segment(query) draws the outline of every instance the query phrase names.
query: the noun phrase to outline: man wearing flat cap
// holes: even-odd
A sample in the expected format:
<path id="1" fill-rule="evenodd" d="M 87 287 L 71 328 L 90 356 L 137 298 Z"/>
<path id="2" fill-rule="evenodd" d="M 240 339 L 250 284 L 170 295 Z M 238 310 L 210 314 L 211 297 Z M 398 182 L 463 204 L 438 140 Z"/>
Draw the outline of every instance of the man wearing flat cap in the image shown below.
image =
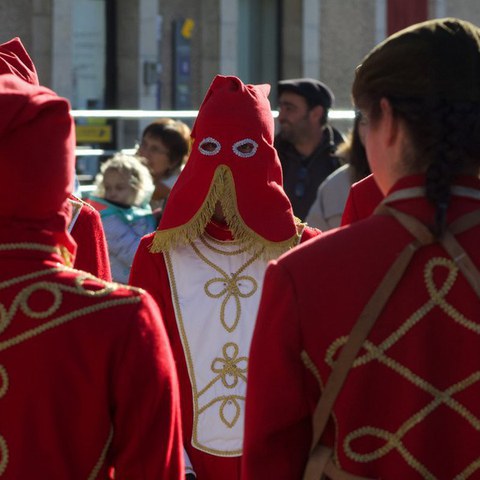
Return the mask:
<path id="1" fill-rule="evenodd" d="M 279 103 L 278 101 L 280 131 L 275 140 L 275 145 L 282 163 L 284 189 L 292 204 L 294 214 L 303 221 L 307 215 L 313 201 L 314 202 L 318 187 L 327 176 L 340 166 L 339 159 L 334 155 L 336 144 L 343 142 L 343 137 L 328 124 L 328 112 L 334 101 L 334 95 L 327 85 L 317 80 L 309 78 L 281 80 L 278 84 Z"/>

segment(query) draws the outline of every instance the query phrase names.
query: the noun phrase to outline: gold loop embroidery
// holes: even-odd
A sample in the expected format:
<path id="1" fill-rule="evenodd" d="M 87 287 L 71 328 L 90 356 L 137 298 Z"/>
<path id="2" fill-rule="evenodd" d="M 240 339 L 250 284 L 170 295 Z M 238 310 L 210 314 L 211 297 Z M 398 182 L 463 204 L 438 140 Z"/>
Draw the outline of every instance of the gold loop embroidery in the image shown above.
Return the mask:
<path id="1" fill-rule="evenodd" d="M 2 398 L 6 393 L 8 389 L 9 381 L 7 372 L 4 366 L 0 364 L 0 398 Z"/>
<path id="2" fill-rule="evenodd" d="M 480 325 L 467 319 L 444 299 L 453 286 L 456 280 L 458 273 L 458 268 L 453 261 L 446 258 L 436 257 L 429 260 L 426 265 L 424 271 L 424 275 L 427 291 L 430 297 L 429 300 L 416 311 L 395 331 L 376 348 L 382 351 L 386 351 L 396 343 L 429 312 L 437 305 L 456 322 L 480 335 Z M 346 342 L 348 338 L 346 335 L 338 338 L 331 344 L 326 353 L 326 363 L 332 367 L 338 351 Z M 440 289 L 434 284 L 433 274 L 435 267 L 445 267 L 448 271 L 447 277 Z M 372 354 L 366 353 L 355 359 L 353 366 L 365 365 L 376 358 Z"/>
<path id="3" fill-rule="evenodd" d="M 62 294 L 58 284 L 47 282 L 42 282 L 40 283 L 33 284 L 28 287 L 23 289 L 19 297 L 19 302 L 21 310 L 28 316 L 35 319 L 41 319 L 46 318 L 54 314 L 59 307 L 62 301 Z M 35 292 L 39 292 L 43 298 L 48 298 L 47 292 L 51 294 L 53 298 L 51 304 L 42 311 L 34 311 L 29 305 L 29 300 Z"/>
<path id="4" fill-rule="evenodd" d="M 2 476 L 6 469 L 8 464 L 9 453 L 7 444 L 3 436 L 0 435 L 0 477 Z"/>
<path id="5" fill-rule="evenodd" d="M 391 432 L 371 426 L 365 426 L 352 431 L 345 437 L 343 446 L 346 456 L 357 462 L 369 462 L 384 456 L 392 450 L 396 450 L 412 468 L 418 472 L 425 478 L 435 478 L 427 468 L 419 462 L 405 446 L 402 441 L 407 432 L 424 421 L 427 417 L 441 405 L 445 406 L 455 412 L 469 423 L 475 430 L 480 431 L 480 420 L 464 405 L 454 398 L 456 394 L 480 382 L 480 371 L 475 372 L 466 378 L 443 390 L 437 388 L 394 359 L 388 356 L 386 352 L 406 335 L 412 327 L 422 320 L 434 307 L 438 307 L 456 323 L 475 333 L 480 335 L 480 326 L 468 319 L 447 301 L 446 297 L 454 285 L 458 275 L 458 269 L 454 262 L 446 258 L 434 257 L 427 262 L 424 269 L 424 276 L 426 288 L 429 295 L 428 301 L 418 309 L 396 330 L 387 338 L 377 346 L 369 340 L 365 340 L 363 347 L 365 352 L 356 359 L 352 367 L 360 367 L 374 360 L 386 366 L 408 381 L 413 385 L 431 395 L 432 400 L 403 423 L 396 432 Z M 373 451 L 360 453 L 356 452 L 353 445 L 353 441 L 369 436 L 384 440 L 384 444 Z M 327 350 L 325 360 L 327 364 L 333 365 L 338 351 L 347 342 L 348 336 L 343 336 L 336 339 Z M 433 277 L 435 268 L 447 268 L 447 275 L 442 285 L 438 288 Z M 465 479 L 480 468 L 480 461 L 475 461 L 456 477 Z"/>
<path id="6" fill-rule="evenodd" d="M 234 331 L 238 324 L 240 318 L 241 310 L 240 298 L 247 298 L 251 296 L 257 291 L 258 285 L 255 279 L 250 276 L 241 276 L 237 278 L 227 276 L 223 278 L 218 277 L 208 280 L 204 286 L 204 290 L 207 296 L 214 298 L 220 298 L 224 296 L 221 306 L 220 315 L 220 319 L 223 326 L 228 332 Z M 235 305 L 235 316 L 233 320 L 230 324 L 227 324 L 226 315 L 226 311 L 229 301 L 233 298 Z M 220 290 L 215 292 L 211 287 L 217 284 L 219 284 Z M 244 287 L 249 289 L 245 291 Z"/>
<path id="7" fill-rule="evenodd" d="M 219 377 L 226 388 L 232 388 L 236 387 L 240 379 L 246 382 L 247 367 L 248 361 L 248 357 L 238 357 L 239 351 L 239 347 L 234 343 L 230 342 L 225 344 L 222 350 L 223 358 L 216 357 L 212 362 L 211 367 L 212 371 L 218 375 L 214 381 L 216 381 Z"/>
<path id="8" fill-rule="evenodd" d="M 216 239 L 206 234 L 202 235 L 199 238 L 203 245 L 210 250 L 221 255 L 232 256 L 238 255 L 246 252 L 250 250 L 253 245 L 252 241 L 245 244 L 244 242 L 236 241 L 228 241 L 228 242 L 216 240 Z M 230 246 L 238 246 L 239 248 L 233 251 L 220 249 L 220 247 L 225 246 L 225 242 Z"/>
<path id="9" fill-rule="evenodd" d="M 237 422 L 240 417 L 241 413 L 241 408 L 240 401 L 244 402 L 245 398 L 241 396 L 237 395 L 229 395 L 217 397 L 212 400 L 201 408 L 199 410 L 199 414 L 204 412 L 215 404 L 220 402 L 219 412 L 221 421 L 229 428 L 233 428 Z"/>
<path id="10" fill-rule="evenodd" d="M 62 315 L 57 315 L 65 293 L 86 297 L 103 297 L 118 289 L 119 285 L 102 281 L 89 274 L 66 267 L 59 262 L 54 268 L 36 271 L 0 282 L 0 290 L 4 290 L 13 286 L 26 282 L 30 283 L 18 292 L 8 307 L 0 302 L 0 335 L 5 331 L 19 310 L 27 317 L 38 320 L 46 320 L 9 338 L 0 341 L 0 352 L 12 347 L 74 319 L 96 312 L 119 305 L 137 303 L 141 300 L 141 290 L 126 286 L 122 287 L 138 294 L 122 298 L 113 298 L 107 299 L 102 302 L 92 302 L 83 307 L 72 310 Z M 61 253 L 59 248 L 40 244 L 17 243 L 19 244 L 0 244 L 0 251 L 11 250 L 35 250 L 50 253 Z M 9 451 L 7 443 L 4 437 L 0 434 L 0 478 L 7 469 L 9 459 Z M 42 277 L 59 274 L 61 272 L 69 272 L 76 275 L 72 284 L 45 280 L 35 281 Z M 9 387 L 9 377 L 5 367 L 0 364 L 0 400 L 7 394 Z M 36 294 L 44 301 L 51 296 L 51 301 L 40 310 L 35 309 L 33 298 Z M 92 280 L 92 283 L 87 285 L 87 280 Z M 103 456 L 99 461 L 103 461 Z"/>
<path id="11" fill-rule="evenodd" d="M 221 305 L 220 316 L 220 320 L 223 327 L 230 333 L 236 329 L 241 315 L 241 306 L 240 299 L 249 297 L 255 294 L 258 288 L 258 284 L 254 278 L 250 276 L 240 274 L 258 259 L 263 254 L 264 248 L 257 252 L 244 264 L 235 272 L 230 275 L 217 265 L 211 261 L 200 251 L 192 241 L 191 246 L 193 250 L 200 259 L 221 275 L 221 277 L 215 277 L 207 281 L 204 286 L 205 295 L 216 299 L 224 297 Z M 227 321 L 226 317 L 227 305 L 233 297 L 235 308 L 235 314 L 233 320 Z M 216 289 L 211 287 L 217 287 Z"/>

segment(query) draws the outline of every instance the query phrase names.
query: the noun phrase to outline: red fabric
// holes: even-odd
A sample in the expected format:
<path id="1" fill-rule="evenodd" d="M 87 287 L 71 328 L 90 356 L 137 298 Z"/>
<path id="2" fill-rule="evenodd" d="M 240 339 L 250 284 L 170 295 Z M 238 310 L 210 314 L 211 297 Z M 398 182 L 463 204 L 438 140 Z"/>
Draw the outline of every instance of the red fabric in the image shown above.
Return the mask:
<path id="1" fill-rule="evenodd" d="M 74 268 L 86 271 L 105 281 L 112 281 L 111 274 L 107 243 L 100 216 L 98 212 L 91 206 L 85 202 L 82 202 L 82 207 L 73 227 L 71 234 L 77 244 L 77 250 L 74 263 Z"/>
<path id="2" fill-rule="evenodd" d="M 75 137 L 69 102 L 47 88 L 31 85 L 13 75 L 5 74 L 0 76 L 0 149 L 0 217 L 30 220 L 46 220 L 58 214 L 73 188 Z"/>
<path id="3" fill-rule="evenodd" d="M 388 36 L 400 30 L 416 23 L 422 22 L 428 19 L 428 0 L 388 0 L 387 9 L 387 34 Z"/>
<path id="4" fill-rule="evenodd" d="M 334 447 L 339 466 L 350 473 L 364 477 L 394 480 L 432 478 L 443 480 L 466 477 L 478 478 L 478 456 L 480 407 L 478 401 L 480 392 L 478 351 L 480 347 L 480 300 L 451 260 L 444 267 L 442 262 L 449 257 L 439 244 L 419 249 L 368 338 L 376 357 L 358 364 L 351 370 L 334 409 L 334 420 L 324 441 Z M 268 268 L 251 349 L 248 381 L 244 447 L 243 480 L 266 478 L 301 478 L 311 442 L 311 416 L 331 369 L 327 361 L 330 352 L 337 359 L 338 350 L 391 264 L 413 237 L 391 216 L 373 215 L 364 221 L 327 233 L 287 254 Z M 432 222 L 433 208 L 424 197 L 393 202 L 392 206 L 415 216 L 425 223 Z M 476 266 L 480 266 L 479 225 L 457 237 Z M 454 196 L 448 215 L 448 222 L 480 207 L 480 200 Z M 397 185 L 395 190 L 423 184 L 424 179 L 410 178 Z M 480 181 L 472 177 L 462 184 L 479 191 Z"/>
<path id="5" fill-rule="evenodd" d="M 373 175 L 369 175 L 369 176 L 353 184 L 350 190 L 343 213 L 341 223 L 342 226 L 350 224 L 368 217 L 373 213 L 375 209 L 382 200 L 383 196 L 374 179 Z"/>
<path id="6" fill-rule="evenodd" d="M 33 85 L 39 85 L 39 81 L 36 69 L 30 57 L 26 51 L 21 41 L 17 36 L 11 40 L 0 45 L 0 74 L 12 74 Z"/>
<path id="7" fill-rule="evenodd" d="M 240 469 L 241 457 L 223 457 L 211 455 L 191 447 L 191 441 L 193 426 L 192 390 L 181 338 L 178 330 L 168 275 L 163 253 L 150 253 L 149 248 L 154 235 L 153 233 L 143 238 L 137 251 L 132 267 L 130 280 L 131 284 L 146 289 L 158 303 L 165 325 L 173 351 L 179 377 L 184 444 L 197 476 L 197 480 L 214 480 L 221 479 L 238 480 L 240 476 Z M 208 233 L 219 240 L 225 240 L 229 239 L 228 233 L 214 225 L 210 224 L 207 228 Z M 318 230 L 307 227 L 302 236 L 302 242 L 320 234 Z"/>
<path id="8" fill-rule="evenodd" d="M 269 85 L 244 85 L 237 77 L 228 77 L 217 75 L 213 81 L 200 108 L 192 133 L 194 140 L 189 160 L 172 190 L 159 226 L 159 230 L 169 230 L 186 224 L 199 212 L 206 199 L 216 170 L 223 164 L 234 176 L 236 203 L 239 215 L 246 226 L 268 241 L 275 242 L 285 241 L 294 237 L 296 230 L 291 205 L 282 187 L 282 172 L 277 153 L 273 146 L 274 123 L 269 102 L 267 96 L 270 89 Z M 234 153 L 234 144 L 245 139 L 251 139 L 259 145 L 255 154 L 248 158 L 239 156 Z M 220 151 L 214 155 L 206 155 L 201 152 L 201 142 L 209 137 L 220 143 Z"/>
<path id="9" fill-rule="evenodd" d="M 34 478 L 59 479 L 113 478 L 108 473 L 114 466 L 116 479 L 184 479 L 177 380 L 170 348 L 157 306 L 147 293 L 126 287 L 105 283 L 92 279 L 81 281 L 81 273 L 62 266 L 62 256 L 43 250 L 58 245 L 51 234 L 8 228 L 0 231 L 0 303 L 8 316 L 2 315 L 0 326 L 1 367 L 0 372 L 0 439 L 0 457 L 2 461 L 2 479 L 13 480 Z M 101 456 L 112 428 L 114 435 L 103 462 Z M 11 243 L 29 241 L 24 248 Z M 98 474 L 91 476 L 98 461 Z"/>

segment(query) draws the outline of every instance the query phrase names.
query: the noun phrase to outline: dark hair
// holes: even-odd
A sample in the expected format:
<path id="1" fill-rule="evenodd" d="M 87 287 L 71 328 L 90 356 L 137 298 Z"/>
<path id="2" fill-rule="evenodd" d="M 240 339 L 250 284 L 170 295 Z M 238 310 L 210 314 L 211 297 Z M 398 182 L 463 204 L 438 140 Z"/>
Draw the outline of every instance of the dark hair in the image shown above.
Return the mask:
<path id="1" fill-rule="evenodd" d="M 353 128 L 348 134 L 346 141 L 341 144 L 337 147 L 336 154 L 342 158 L 353 167 L 353 172 L 352 181 L 357 182 L 371 173 L 368 162 L 365 148 L 360 138 L 359 129 L 359 125 L 361 118 L 358 114 L 355 118 Z"/>
<path id="2" fill-rule="evenodd" d="M 446 214 L 450 200 L 450 186 L 460 172 L 480 167 L 480 30 L 475 25 L 461 20 L 449 18 L 432 20 L 410 27 L 390 37 L 375 48 L 357 69 L 352 91 L 354 100 L 357 106 L 367 111 L 371 122 L 375 124 L 381 116 L 380 100 L 385 97 L 390 102 L 394 115 L 403 120 L 411 140 L 404 153 L 404 161 L 411 172 L 426 172 L 426 196 L 436 209 L 431 228 L 434 235 L 440 237 L 445 230 Z"/>
<path id="3" fill-rule="evenodd" d="M 436 237 L 440 237 L 445 229 L 446 223 L 446 214 L 450 201 L 450 187 L 457 175 L 464 170 L 480 167 L 480 102 L 474 102 L 448 101 L 444 99 L 434 98 L 416 99 L 387 97 L 392 106 L 394 114 L 405 122 L 413 148 L 407 152 L 405 160 L 409 164 L 412 171 L 426 171 L 426 195 L 428 199 L 435 207 L 435 216 L 431 229 Z M 380 99 L 373 99 L 368 109 L 371 123 L 377 121 L 380 116 Z"/>
<path id="4" fill-rule="evenodd" d="M 190 148 L 190 129 L 185 123 L 171 119 L 160 119 L 149 124 L 144 130 L 142 134 L 142 139 L 147 135 L 157 138 L 163 143 L 168 150 L 171 164 L 169 172 L 173 172 L 181 166 L 186 161 Z"/>

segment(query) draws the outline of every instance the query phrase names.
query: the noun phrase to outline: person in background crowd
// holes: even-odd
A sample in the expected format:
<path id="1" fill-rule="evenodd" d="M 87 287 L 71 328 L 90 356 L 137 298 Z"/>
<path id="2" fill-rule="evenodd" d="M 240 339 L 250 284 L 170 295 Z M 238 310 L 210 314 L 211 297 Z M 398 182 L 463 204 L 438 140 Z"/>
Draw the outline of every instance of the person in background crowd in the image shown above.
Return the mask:
<path id="1" fill-rule="evenodd" d="M 142 237 L 156 229 L 157 223 L 149 206 L 141 207 L 146 197 L 153 189 L 151 177 L 147 168 L 137 157 L 118 153 L 114 157 L 108 160 L 102 165 L 101 170 L 96 179 L 97 190 L 90 198 L 90 202 L 100 213 L 106 236 L 113 280 L 124 284 L 128 282 L 131 267 L 135 253 Z"/>
<path id="2" fill-rule="evenodd" d="M 69 231 L 77 243 L 77 248 L 74 267 L 88 272 L 107 281 L 111 280 L 111 274 L 106 241 L 99 214 L 90 206 L 71 193 L 69 198 L 73 212 L 69 226 Z M 33 85 L 39 85 L 39 81 L 35 66 L 19 38 L 15 37 L 11 40 L 0 45 L 0 74 L 12 74 Z M 45 184 L 43 188 L 49 188 Z"/>
<path id="3" fill-rule="evenodd" d="M 268 478 L 315 479 L 324 477 L 402 480 L 478 478 L 480 471 L 479 430 L 480 346 L 480 178 L 480 27 L 451 17 L 416 24 L 389 37 L 370 52 L 356 71 L 351 95 L 367 124 L 365 142 L 368 158 L 375 180 L 385 198 L 373 216 L 327 233 L 272 262 L 266 274 L 259 313 L 251 347 L 245 425 L 243 480 Z"/>
<path id="4" fill-rule="evenodd" d="M 149 291 L 160 305 L 173 350 L 180 379 L 184 444 L 188 455 L 187 472 L 201 480 L 239 480 L 243 437 L 243 424 L 249 348 L 264 276 L 268 261 L 319 232 L 309 228 L 294 218 L 290 203 L 281 186 L 282 173 L 277 154 L 273 146 L 274 122 L 268 97 L 270 85 L 244 85 L 237 77 L 217 75 L 214 79 L 200 108 L 192 133 L 194 141 L 190 158 L 173 188 L 157 231 L 143 238 L 133 262 L 130 282 Z"/>
<path id="5" fill-rule="evenodd" d="M 340 225 L 347 198 L 349 194 L 351 185 L 363 178 L 370 173 L 364 145 L 364 139 L 366 124 L 358 114 L 354 121 L 353 128 L 346 141 L 338 146 L 336 154 L 346 164 L 336 170 L 325 179 L 318 189 L 317 196 L 308 213 L 306 221 L 309 225 L 324 231 L 341 226 Z"/>
<path id="6" fill-rule="evenodd" d="M 67 266 L 75 254 L 75 244 L 67 229 L 72 209 L 68 198 L 73 188 L 75 132 L 69 102 L 46 88 L 28 83 L 12 74 L 1 74 L 0 79 L 0 257 L 0 411 L 0 475 L 5 480 L 29 479 L 139 478 L 168 480 L 181 478 L 184 474 L 177 379 L 171 351 L 158 308 L 147 292 L 109 283 Z"/>
<path id="7" fill-rule="evenodd" d="M 309 210 L 316 197 L 318 187 L 328 175 L 340 166 L 340 161 L 334 154 L 337 145 L 345 140 L 328 122 L 328 113 L 334 102 L 334 96 L 330 89 L 323 83 L 317 80 L 308 78 L 282 80 L 278 84 L 278 102 L 279 114 L 278 119 L 280 130 L 275 139 L 275 145 L 281 162 L 283 173 L 283 185 L 286 193 L 292 204 L 294 214 L 303 221 L 306 217 Z"/>
<path id="8" fill-rule="evenodd" d="M 144 129 L 140 143 L 137 151 L 137 155 L 145 159 L 145 162 L 153 178 L 154 185 L 154 189 L 150 200 L 150 204 L 157 217 L 159 218 L 166 201 L 171 190 L 186 162 L 190 147 L 190 129 L 185 123 L 167 118 L 158 120 L 150 124 Z"/>

